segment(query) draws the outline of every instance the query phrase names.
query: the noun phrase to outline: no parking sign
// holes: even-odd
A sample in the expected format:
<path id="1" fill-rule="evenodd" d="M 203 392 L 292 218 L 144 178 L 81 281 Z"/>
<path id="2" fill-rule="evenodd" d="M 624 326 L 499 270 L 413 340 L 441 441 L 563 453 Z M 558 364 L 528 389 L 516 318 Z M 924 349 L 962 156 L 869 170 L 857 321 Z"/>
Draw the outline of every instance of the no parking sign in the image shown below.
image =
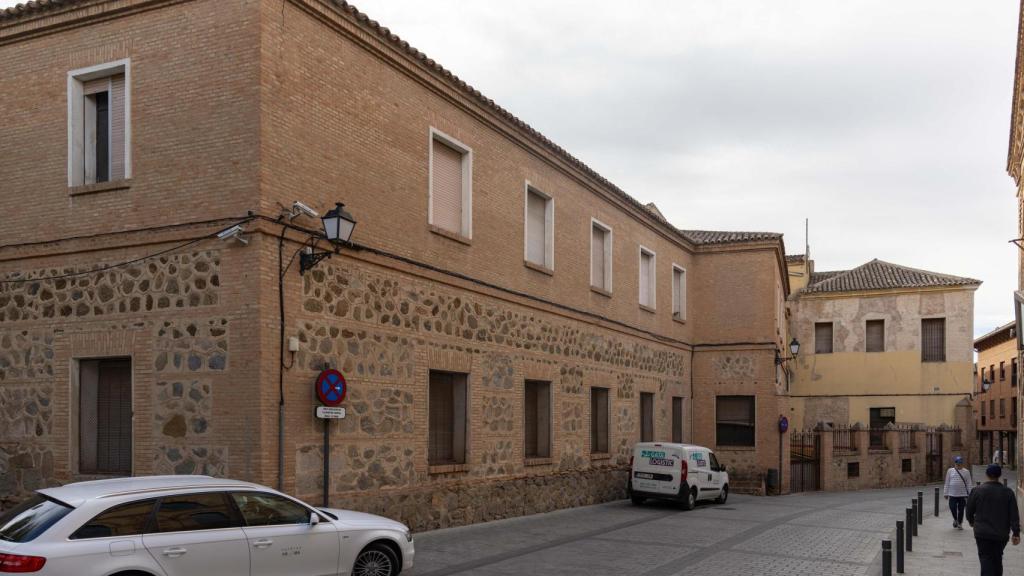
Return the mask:
<path id="1" fill-rule="evenodd" d="M 328 369 L 321 372 L 315 382 L 315 392 L 318 399 L 324 406 L 332 407 L 339 406 L 344 400 L 347 394 L 347 383 L 342 373 L 334 369 Z"/>

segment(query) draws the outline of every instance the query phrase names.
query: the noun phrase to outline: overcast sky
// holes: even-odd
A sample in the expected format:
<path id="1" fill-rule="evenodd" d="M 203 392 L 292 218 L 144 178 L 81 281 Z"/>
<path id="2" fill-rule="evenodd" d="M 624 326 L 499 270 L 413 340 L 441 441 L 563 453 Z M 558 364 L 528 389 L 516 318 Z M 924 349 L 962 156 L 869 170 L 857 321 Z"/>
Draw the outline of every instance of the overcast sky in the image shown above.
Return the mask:
<path id="1" fill-rule="evenodd" d="M 975 298 L 976 335 L 1012 319 L 1012 292 L 1016 286 L 1016 227 L 1014 187 L 1005 170 L 1017 21 L 1018 0 L 687 0 L 628 2 L 558 1 L 356 0 L 354 4 L 643 202 L 653 201 L 680 228 L 783 231 L 788 253 L 803 252 L 805 217 L 810 219 L 810 248 L 818 270 L 847 268 L 877 258 L 905 265 L 984 280 Z"/>

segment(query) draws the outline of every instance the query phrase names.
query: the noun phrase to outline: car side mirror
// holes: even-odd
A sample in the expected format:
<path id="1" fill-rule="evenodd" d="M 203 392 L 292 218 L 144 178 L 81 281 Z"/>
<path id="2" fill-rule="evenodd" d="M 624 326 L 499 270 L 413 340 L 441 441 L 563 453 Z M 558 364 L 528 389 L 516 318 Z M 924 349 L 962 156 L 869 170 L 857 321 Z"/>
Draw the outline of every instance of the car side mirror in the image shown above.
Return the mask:
<path id="1" fill-rule="evenodd" d="M 312 512 L 309 519 L 309 524 L 311 527 L 316 526 L 320 521 L 320 517 L 318 513 Z"/>

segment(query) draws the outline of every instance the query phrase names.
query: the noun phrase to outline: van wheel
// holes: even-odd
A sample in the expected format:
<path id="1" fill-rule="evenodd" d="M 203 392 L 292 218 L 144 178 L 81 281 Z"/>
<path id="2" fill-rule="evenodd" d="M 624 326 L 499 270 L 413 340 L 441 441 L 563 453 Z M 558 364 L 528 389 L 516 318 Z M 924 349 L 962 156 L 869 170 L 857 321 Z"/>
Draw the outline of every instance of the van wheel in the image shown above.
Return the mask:
<path id="1" fill-rule="evenodd" d="M 721 490 L 720 494 L 716 500 L 716 503 L 721 504 L 725 504 L 728 498 L 728 492 L 729 490 L 728 485 L 724 485 Z"/>
<path id="2" fill-rule="evenodd" d="M 631 495 L 630 498 L 632 504 L 638 506 L 643 504 L 645 500 L 645 498 L 640 496 L 635 495 Z"/>
<path id="3" fill-rule="evenodd" d="M 687 498 L 684 500 L 683 505 L 684 510 L 692 510 L 695 508 L 697 499 L 697 488 L 692 488 L 689 492 Z"/>

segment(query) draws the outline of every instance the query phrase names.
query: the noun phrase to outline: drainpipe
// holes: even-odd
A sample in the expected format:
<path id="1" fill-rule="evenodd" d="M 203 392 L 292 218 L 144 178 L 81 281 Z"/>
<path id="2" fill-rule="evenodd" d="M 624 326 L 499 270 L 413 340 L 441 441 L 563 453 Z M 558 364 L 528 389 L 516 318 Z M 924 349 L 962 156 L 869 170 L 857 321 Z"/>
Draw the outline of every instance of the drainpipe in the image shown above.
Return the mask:
<path id="1" fill-rule="evenodd" d="M 279 364 L 278 368 L 279 376 L 278 430 L 277 479 L 277 490 L 284 491 L 284 473 L 285 405 L 283 390 L 285 342 L 285 316 L 284 293 L 283 246 L 287 228 L 285 225 L 280 233 L 278 246 L 279 272 L 278 292 L 279 300 Z"/>

